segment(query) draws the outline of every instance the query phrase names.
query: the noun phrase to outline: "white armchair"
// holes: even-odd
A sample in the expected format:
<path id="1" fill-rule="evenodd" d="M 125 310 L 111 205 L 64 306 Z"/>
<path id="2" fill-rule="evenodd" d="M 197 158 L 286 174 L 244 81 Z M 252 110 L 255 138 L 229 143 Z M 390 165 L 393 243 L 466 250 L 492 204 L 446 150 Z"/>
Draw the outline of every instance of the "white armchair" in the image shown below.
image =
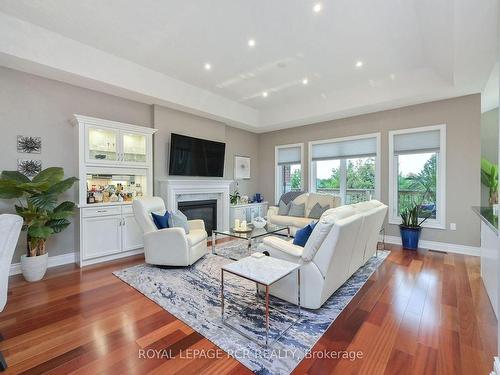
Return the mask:
<path id="1" fill-rule="evenodd" d="M 146 263 L 156 265 L 179 266 L 188 266 L 194 263 L 207 253 L 207 234 L 203 220 L 192 220 L 188 221 L 190 232 L 186 234 L 184 228 L 167 228 L 158 230 L 152 218 L 151 212 L 163 215 L 166 210 L 163 199 L 159 197 L 146 197 L 134 200 L 133 209 L 136 221 L 141 227 L 144 233 L 144 243 L 145 259 Z"/>
<path id="2" fill-rule="evenodd" d="M 7 302 L 8 284 L 9 272 L 12 259 L 23 223 L 23 219 L 19 215 L 3 214 L 0 217 L 0 312 L 2 312 Z M 1 352 L 0 353 L 0 372 L 8 368 Z"/>

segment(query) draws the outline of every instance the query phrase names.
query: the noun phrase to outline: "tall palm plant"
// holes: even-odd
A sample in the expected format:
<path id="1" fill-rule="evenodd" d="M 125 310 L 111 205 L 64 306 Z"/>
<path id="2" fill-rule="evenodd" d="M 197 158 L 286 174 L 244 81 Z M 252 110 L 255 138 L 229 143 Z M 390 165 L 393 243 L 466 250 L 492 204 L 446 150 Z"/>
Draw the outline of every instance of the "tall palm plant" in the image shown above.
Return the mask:
<path id="1" fill-rule="evenodd" d="M 41 171 L 31 180 L 18 171 L 3 171 L 0 176 L 0 199 L 17 199 L 19 203 L 14 206 L 16 211 L 24 220 L 23 230 L 27 231 L 27 256 L 31 257 L 46 254 L 45 244 L 48 238 L 55 233 L 63 231 L 70 223 L 68 219 L 74 212 L 75 204 L 69 200 L 58 204 L 58 196 L 70 188 L 78 179 L 74 177 L 64 179 L 64 172 L 62 168 L 52 167 Z"/>

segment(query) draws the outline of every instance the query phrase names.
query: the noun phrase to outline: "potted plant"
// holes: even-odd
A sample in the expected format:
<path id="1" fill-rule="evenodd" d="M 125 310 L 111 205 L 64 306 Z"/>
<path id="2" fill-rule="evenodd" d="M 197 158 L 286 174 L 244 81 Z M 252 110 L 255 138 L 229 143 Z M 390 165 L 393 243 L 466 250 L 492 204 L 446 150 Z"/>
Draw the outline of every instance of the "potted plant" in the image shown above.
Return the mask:
<path id="1" fill-rule="evenodd" d="M 21 266 L 23 275 L 27 281 L 38 281 L 44 277 L 47 267 L 47 259 L 46 242 L 49 237 L 64 230 L 71 222 L 67 219 L 74 213 L 75 203 L 67 201 L 58 204 L 58 196 L 73 186 L 78 179 L 74 177 L 63 179 L 64 173 L 62 168 L 52 167 L 41 171 L 31 180 L 18 171 L 2 171 L 0 178 L 0 199 L 17 199 L 19 203 L 15 207 L 16 213 L 24 219 L 23 230 L 27 232 L 27 254 L 21 256 Z"/>
<path id="2" fill-rule="evenodd" d="M 430 215 L 424 218 L 419 222 L 421 210 L 419 205 L 415 205 L 401 212 L 402 223 L 400 225 L 400 232 L 402 240 L 403 248 L 413 250 L 417 249 L 422 228 L 422 224 L 427 220 Z"/>
<path id="3" fill-rule="evenodd" d="M 492 163 L 488 160 L 482 157 L 481 162 L 481 181 L 485 186 L 489 188 L 489 202 L 490 206 L 498 203 L 498 165 Z"/>

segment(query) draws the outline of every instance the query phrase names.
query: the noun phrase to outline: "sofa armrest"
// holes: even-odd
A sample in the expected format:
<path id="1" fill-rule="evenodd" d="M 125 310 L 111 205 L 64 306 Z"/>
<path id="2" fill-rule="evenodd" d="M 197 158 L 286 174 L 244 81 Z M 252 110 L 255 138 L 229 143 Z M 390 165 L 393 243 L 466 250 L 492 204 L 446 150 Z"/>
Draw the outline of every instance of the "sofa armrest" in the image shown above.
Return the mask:
<path id="1" fill-rule="evenodd" d="M 294 245 L 291 241 L 287 241 L 283 239 L 275 237 L 265 237 L 262 244 L 259 248 L 260 251 L 269 251 L 270 256 L 284 260 L 290 261 L 296 263 L 303 264 L 302 256 L 303 248 L 300 246 Z"/>
<path id="2" fill-rule="evenodd" d="M 190 230 L 194 230 L 198 229 L 205 230 L 205 225 L 203 220 L 197 219 L 195 220 L 189 220 L 188 222 L 189 228 Z"/>
<path id="3" fill-rule="evenodd" d="M 164 248 L 166 244 L 169 247 L 180 246 L 187 246 L 187 239 L 186 234 L 184 228 L 175 227 L 173 228 L 166 228 L 154 231 L 148 232 L 144 234 L 144 243 L 145 247 L 149 248 L 153 247 Z"/>
<path id="4" fill-rule="evenodd" d="M 278 214 L 278 212 L 279 208 L 276 206 L 271 206 L 268 208 L 267 215 L 268 219 L 270 216 L 274 216 Z"/>

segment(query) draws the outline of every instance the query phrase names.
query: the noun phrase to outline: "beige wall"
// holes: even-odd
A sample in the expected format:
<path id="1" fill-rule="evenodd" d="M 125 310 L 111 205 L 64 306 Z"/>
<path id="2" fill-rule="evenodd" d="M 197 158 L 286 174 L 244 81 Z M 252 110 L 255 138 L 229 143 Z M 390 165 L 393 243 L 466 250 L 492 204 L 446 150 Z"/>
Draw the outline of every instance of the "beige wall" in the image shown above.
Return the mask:
<path id="1" fill-rule="evenodd" d="M 450 221 L 457 224 L 457 231 L 430 229 L 424 229 L 421 239 L 473 246 L 478 246 L 480 242 L 479 220 L 469 207 L 480 204 L 480 171 L 479 167 L 481 151 L 480 128 L 480 95 L 472 95 L 463 97 L 407 107 L 284 130 L 259 134 L 259 179 L 262 192 L 267 199 L 274 200 L 274 155 L 276 145 L 304 142 L 305 160 L 305 180 L 307 188 L 308 174 L 308 161 L 307 142 L 316 140 L 381 132 L 381 196 L 383 202 L 388 202 L 388 131 L 430 125 L 447 124 L 447 188 L 446 223 L 449 228 Z M 386 226 L 388 235 L 398 236 L 398 227 L 394 225 Z"/>
<path id="2" fill-rule="evenodd" d="M 155 165 L 154 170 L 155 176 L 155 180 L 168 177 L 168 154 L 170 138 L 170 133 L 175 133 L 222 142 L 226 142 L 226 156 L 224 174 L 224 179 L 233 179 L 234 173 L 234 155 L 251 157 L 251 180 L 238 180 L 239 190 L 242 195 L 254 195 L 258 190 L 258 176 L 257 172 L 259 156 L 258 153 L 258 135 L 242 130 L 227 126 L 223 123 L 165 107 L 154 105 L 154 127 L 158 130 L 154 138 L 154 155 Z"/>
<path id="3" fill-rule="evenodd" d="M 480 189 L 479 176 L 480 140 L 480 100 L 478 95 L 430 103 L 296 128 L 257 135 L 246 131 L 230 127 L 222 123 L 163 107 L 143 104 L 4 68 L 0 68 L 0 123 L 1 128 L 0 147 L 2 151 L 0 161 L 0 170 L 15 170 L 17 158 L 29 157 L 16 152 L 16 135 L 42 136 L 43 146 L 42 154 L 32 156 L 43 161 L 43 166 L 62 166 L 68 176 L 77 175 L 73 130 L 68 121 L 74 113 L 158 128 L 154 143 L 155 178 L 167 177 L 167 152 L 170 133 L 174 132 L 226 142 L 225 179 L 233 179 L 233 161 L 235 155 L 250 156 L 252 161 L 252 179 L 239 182 L 240 193 L 251 195 L 260 191 L 267 200 L 274 201 L 274 145 L 303 142 L 307 159 L 307 141 L 382 131 L 382 200 L 387 201 L 387 162 L 387 130 L 444 123 L 448 124 L 447 139 L 448 150 L 447 203 L 447 223 L 456 222 L 458 231 L 424 229 L 423 239 L 475 246 L 479 244 L 478 219 L 470 213 L 470 206 L 479 204 Z M 73 252 L 75 248 L 74 228 L 72 224 L 66 231 L 53 237 L 48 243 L 50 256 Z M 13 261 L 18 263 L 20 255 L 25 252 L 25 237 L 23 233 Z M 0 213 L 12 212 L 13 202 L 0 201 Z M 68 193 L 67 198 L 76 200 L 76 189 Z M 397 236 L 397 227 L 391 226 L 388 233 Z M 305 180 L 309 179 L 306 165 Z"/>
<path id="4" fill-rule="evenodd" d="M 77 176 L 76 161 L 76 146 L 74 141 L 73 128 L 69 121 L 74 113 L 147 126 L 152 124 L 151 110 L 150 106 L 89 90 L 0 67 L 0 125 L 1 129 L 0 142 L 1 155 L 0 162 L 0 170 L 15 170 L 18 158 L 30 158 L 42 160 L 42 168 L 53 166 L 63 167 L 67 176 Z M 74 223 L 63 232 L 52 237 L 47 244 L 50 256 L 73 252 L 75 248 Z M 16 135 L 42 136 L 42 154 L 19 154 L 16 149 Z M 25 233 L 22 233 L 13 261 L 18 262 L 26 247 Z M 12 212 L 13 202 L 0 200 L 0 213 Z M 76 187 L 68 193 L 66 198 L 77 202 Z"/>
<path id="5" fill-rule="evenodd" d="M 481 114 L 481 156 L 496 164 L 498 162 L 499 152 L 499 125 L 498 127 L 499 115 L 498 108 L 497 108 Z M 481 205 L 485 206 L 489 205 L 489 188 L 481 184 Z"/>

